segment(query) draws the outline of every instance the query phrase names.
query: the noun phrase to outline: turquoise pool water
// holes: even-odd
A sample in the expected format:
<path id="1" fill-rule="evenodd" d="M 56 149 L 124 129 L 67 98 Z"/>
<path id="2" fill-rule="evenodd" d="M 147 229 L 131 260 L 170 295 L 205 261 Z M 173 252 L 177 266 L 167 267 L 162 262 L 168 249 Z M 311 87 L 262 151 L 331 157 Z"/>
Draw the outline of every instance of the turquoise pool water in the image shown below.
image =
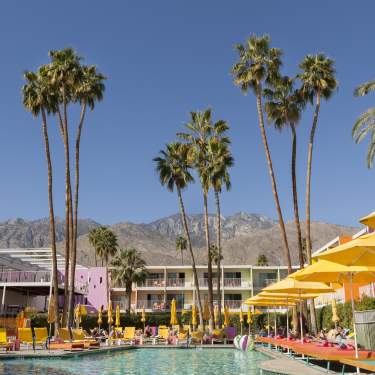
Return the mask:
<path id="1" fill-rule="evenodd" d="M 12 375 L 16 374 L 25 375 L 111 375 L 117 374 L 122 375 L 253 375 L 257 374 L 257 362 L 267 359 L 262 353 L 254 352 L 243 353 L 233 349 L 191 349 L 187 350 L 179 349 L 140 349 L 136 350 L 122 351 L 100 354 L 94 354 L 81 357 L 71 358 L 8 360 L 0 362 L 0 375 Z"/>

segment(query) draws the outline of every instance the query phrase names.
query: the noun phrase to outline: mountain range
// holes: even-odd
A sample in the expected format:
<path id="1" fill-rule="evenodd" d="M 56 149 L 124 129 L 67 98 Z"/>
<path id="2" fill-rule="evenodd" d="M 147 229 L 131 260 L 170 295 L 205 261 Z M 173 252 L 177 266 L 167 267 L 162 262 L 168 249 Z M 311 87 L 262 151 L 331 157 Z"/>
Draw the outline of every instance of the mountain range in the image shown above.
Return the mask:
<path id="1" fill-rule="evenodd" d="M 259 254 L 266 254 L 270 265 L 280 265 L 284 264 L 283 252 L 278 223 L 274 220 L 263 215 L 240 212 L 230 216 L 222 216 L 222 247 L 224 264 L 255 264 Z M 181 217 L 177 214 L 144 224 L 139 224 L 124 222 L 109 226 L 116 233 L 120 247 L 135 247 L 141 252 L 148 265 L 177 265 L 182 263 L 181 254 L 175 250 L 175 240 L 178 235 L 183 234 Z M 49 247 L 49 220 L 45 218 L 30 221 L 17 218 L 0 223 L 0 248 L 6 248 Z M 311 222 L 312 232 L 313 249 L 318 248 L 338 235 L 350 235 L 356 232 L 358 228 L 320 222 Z M 91 219 L 80 219 L 78 227 L 78 263 L 89 266 L 94 264 L 93 250 L 89 243 L 87 235 L 90 229 L 102 225 Z M 200 214 L 188 215 L 188 221 L 195 253 L 198 263 L 205 263 L 206 253 L 204 246 L 204 217 Z M 294 222 L 287 222 L 286 226 L 293 264 L 297 264 L 298 260 L 296 236 Z M 63 253 L 64 229 L 65 225 L 64 220 L 56 217 L 56 233 L 59 251 Z M 209 222 L 211 238 L 215 242 L 215 215 L 209 215 Z M 184 258 L 185 264 L 189 264 L 189 255 L 185 251 Z"/>

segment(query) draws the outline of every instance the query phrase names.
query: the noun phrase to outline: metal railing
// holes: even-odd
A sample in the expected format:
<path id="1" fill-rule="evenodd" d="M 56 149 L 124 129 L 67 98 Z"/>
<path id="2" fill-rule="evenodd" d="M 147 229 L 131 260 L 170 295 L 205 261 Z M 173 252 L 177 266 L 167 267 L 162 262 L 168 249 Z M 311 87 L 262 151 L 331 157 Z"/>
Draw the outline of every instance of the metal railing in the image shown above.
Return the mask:
<path id="1" fill-rule="evenodd" d="M 208 287 L 208 278 L 199 278 L 199 286 L 206 287 Z M 212 281 L 213 288 L 216 288 L 217 286 L 217 279 L 215 278 L 213 278 Z"/>
<path id="2" fill-rule="evenodd" d="M 163 287 L 165 286 L 165 282 L 164 278 L 161 278 L 157 279 L 147 279 L 143 282 L 137 283 L 137 286 L 140 287 Z"/>
<path id="3" fill-rule="evenodd" d="M 167 286 L 170 287 L 184 287 L 185 285 L 185 278 L 168 278 L 167 281 Z"/>
<path id="4" fill-rule="evenodd" d="M 171 305 L 171 301 L 155 300 L 154 301 L 150 300 L 138 300 L 136 306 L 138 310 L 143 308 L 148 310 L 157 311 L 170 311 Z M 192 301 L 179 302 L 178 300 L 177 305 L 177 309 L 181 311 L 184 307 L 184 305 L 192 305 Z"/>
<path id="5" fill-rule="evenodd" d="M 239 309 L 241 306 L 243 302 L 244 301 L 238 300 L 224 300 L 224 306 L 226 306 L 230 308 L 231 309 Z"/>
<path id="6" fill-rule="evenodd" d="M 47 271 L 4 271 L 0 273 L 0 283 L 14 283 L 35 282 L 51 282 L 51 273 Z M 58 274 L 59 283 L 62 283 L 64 278 L 61 274 Z"/>

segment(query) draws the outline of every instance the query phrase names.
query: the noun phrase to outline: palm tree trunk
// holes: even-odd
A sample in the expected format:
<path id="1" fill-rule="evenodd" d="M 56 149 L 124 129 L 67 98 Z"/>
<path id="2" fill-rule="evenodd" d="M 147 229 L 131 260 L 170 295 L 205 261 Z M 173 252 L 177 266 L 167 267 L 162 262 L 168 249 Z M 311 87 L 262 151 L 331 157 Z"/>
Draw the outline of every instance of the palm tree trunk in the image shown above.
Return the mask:
<path id="1" fill-rule="evenodd" d="M 71 202 L 71 193 L 70 170 L 69 141 L 68 129 L 65 125 L 65 120 L 63 120 L 60 109 L 58 106 L 57 114 L 58 112 L 59 127 L 64 147 L 65 157 L 65 223 L 65 260 L 64 283 L 64 301 L 62 317 L 62 326 L 66 326 L 67 321 L 68 301 L 68 297 L 69 293 L 68 289 L 69 281 L 69 270 L 70 248 L 70 224 L 71 214 L 70 216 L 71 208 L 70 210 Z"/>
<path id="2" fill-rule="evenodd" d="M 185 210 L 181 192 L 181 190 L 178 186 L 177 189 L 180 211 L 181 217 L 188 245 L 189 253 L 190 251 L 194 280 L 195 287 L 198 303 L 198 310 L 200 321 L 203 324 L 203 312 L 200 293 L 199 283 L 194 254 L 193 251 L 190 235 L 187 223 Z"/>
<path id="3" fill-rule="evenodd" d="M 312 128 L 311 127 L 308 149 L 307 173 L 306 178 L 306 242 L 307 258 L 308 264 L 311 264 L 311 259 L 312 243 L 311 238 L 310 217 L 311 213 L 310 208 L 311 196 L 310 198 L 311 192 L 311 179 L 312 159 L 314 139 L 320 108 L 320 94 L 318 91 L 316 99 L 316 105 L 314 113 Z"/>
<path id="4" fill-rule="evenodd" d="M 127 313 L 130 314 L 131 308 L 131 297 L 132 291 L 132 287 L 131 285 L 126 288 L 128 300 Z"/>
<path id="5" fill-rule="evenodd" d="M 77 246 L 78 224 L 78 211 L 79 189 L 79 166 L 80 144 L 81 134 L 84 122 L 85 115 L 86 109 L 86 102 L 84 102 L 82 106 L 79 125 L 77 131 L 76 139 L 75 162 L 75 180 L 74 203 L 73 230 L 73 240 L 71 252 L 70 273 L 69 296 L 69 309 L 68 320 L 70 324 L 73 322 L 74 314 L 74 302 L 75 280 L 75 275 L 77 252 Z"/>
<path id="6" fill-rule="evenodd" d="M 211 332 L 213 330 L 214 318 L 213 294 L 213 290 L 212 269 L 212 259 L 210 247 L 210 239 L 209 230 L 208 215 L 207 194 L 204 190 L 203 194 L 204 206 L 205 235 L 206 246 L 208 265 L 208 297 L 210 309 L 210 319 L 209 324 Z"/>
<path id="7" fill-rule="evenodd" d="M 276 181 L 268 143 L 264 125 L 263 111 L 262 102 L 262 89 L 259 84 L 256 91 L 257 105 L 258 116 L 259 120 L 259 125 L 260 129 L 267 160 L 269 173 L 271 180 L 272 189 L 273 193 L 278 216 L 279 223 L 281 235 L 283 243 L 284 250 L 284 254 L 288 268 L 289 275 L 292 271 L 291 259 L 290 254 L 287 237 L 285 226 L 281 209 L 278 195 Z"/>
<path id="8" fill-rule="evenodd" d="M 55 333 L 59 326 L 59 317 L 58 296 L 59 292 L 58 285 L 57 254 L 56 245 L 55 218 L 54 214 L 53 195 L 53 186 L 52 165 L 49 144 L 49 140 L 48 133 L 46 115 L 43 107 L 41 111 L 42 115 L 42 127 L 45 145 L 45 150 L 48 172 L 48 198 L 49 204 L 50 226 L 50 235 L 52 255 L 52 263 L 53 281 L 52 279 L 54 293 L 53 294 L 54 298 L 55 316 Z"/>
<path id="9" fill-rule="evenodd" d="M 292 185 L 293 195 L 294 215 L 297 235 L 297 239 L 299 259 L 300 268 L 302 269 L 304 266 L 304 261 L 302 239 L 302 235 L 299 216 L 298 197 L 297 191 L 296 166 L 297 139 L 295 125 L 291 122 L 290 126 L 292 133 L 292 154 L 291 165 Z"/>
<path id="10" fill-rule="evenodd" d="M 311 264 L 312 243 L 311 238 L 311 177 L 312 161 L 313 147 L 315 134 L 320 108 L 320 94 L 318 91 L 317 95 L 312 127 L 310 133 L 308 152 L 307 172 L 306 179 L 306 244 L 307 260 L 308 264 Z M 314 300 L 309 300 L 310 315 L 312 328 L 313 332 L 317 332 L 317 326 L 315 309 Z"/>
<path id="11" fill-rule="evenodd" d="M 215 189 L 216 216 L 216 236 L 218 253 L 217 268 L 217 287 L 218 309 L 219 312 L 218 317 L 218 324 L 220 328 L 221 326 L 222 317 L 221 314 L 221 289 L 220 285 L 221 279 L 221 219 L 220 198 L 219 191 Z"/>

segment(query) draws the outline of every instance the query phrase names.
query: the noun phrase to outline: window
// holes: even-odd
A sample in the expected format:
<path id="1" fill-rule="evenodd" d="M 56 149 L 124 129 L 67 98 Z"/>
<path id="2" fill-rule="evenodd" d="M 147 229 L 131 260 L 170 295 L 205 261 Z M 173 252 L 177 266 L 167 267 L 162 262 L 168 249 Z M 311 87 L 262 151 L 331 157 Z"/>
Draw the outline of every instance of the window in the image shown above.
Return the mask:
<path id="1" fill-rule="evenodd" d="M 242 299 L 242 295 L 240 294 L 225 294 L 225 300 L 230 301 L 241 301 Z"/>
<path id="2" fill-rule="evenodd" d="M 102 278 L 101 276 L 99 280 L 100 284 L 102 284 Z"/>

